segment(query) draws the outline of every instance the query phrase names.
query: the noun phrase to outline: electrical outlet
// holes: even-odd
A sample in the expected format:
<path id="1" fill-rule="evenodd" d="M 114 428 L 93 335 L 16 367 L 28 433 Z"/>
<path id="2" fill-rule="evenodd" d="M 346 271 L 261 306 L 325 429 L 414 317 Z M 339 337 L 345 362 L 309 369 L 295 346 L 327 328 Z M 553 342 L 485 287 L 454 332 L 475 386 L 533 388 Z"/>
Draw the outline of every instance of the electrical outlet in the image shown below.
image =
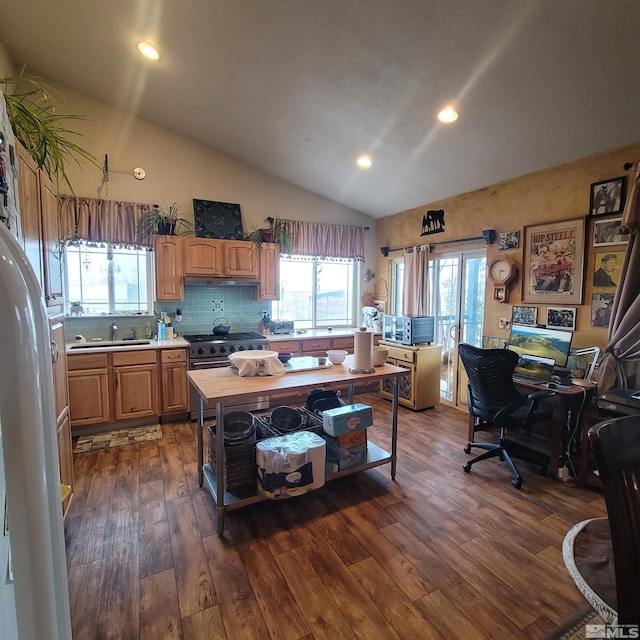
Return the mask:
<path id="1" fill-rule="evenodd" d="M 567 481 L 571 479 L 569 472 L 569 469 L 565 466 L 558 469 L 558 479 L 565 481 Z"/>
<path id="2" fill-rule="evenodd" d="M 212 301 L 213 305 L 213 311 L 218 311 L 223 312 L 224 310 L 224 303 L 223 299 L 218 301 L 214 300 Z"/>

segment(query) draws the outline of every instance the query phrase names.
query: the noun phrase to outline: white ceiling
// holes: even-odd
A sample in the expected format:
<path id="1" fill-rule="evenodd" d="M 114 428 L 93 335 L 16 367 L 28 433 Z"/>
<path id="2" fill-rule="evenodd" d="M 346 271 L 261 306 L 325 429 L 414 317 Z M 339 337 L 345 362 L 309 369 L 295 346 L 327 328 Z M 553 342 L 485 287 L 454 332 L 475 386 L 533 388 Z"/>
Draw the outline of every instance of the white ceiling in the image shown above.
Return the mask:
<path id="1" fill-rule="evenodd" d="M 0 37 L 16 66 L 80 91 L 261 168 L 274 175 L 377 218 L 640 140 L 640 0 L 123 0 L 2 0 L 0 7 Z M 155 64 L 141 59 L 134 46 L 143 38 L 158 45 L 162 58 Z M 456 123 L 446 126 L 436 123 L 436 112 L 449 101 L 457 105 L 461 115 Z M 366 172 L 355 167 L 354 161 L 363 151 L 372 155 L 374 166 Z"/>

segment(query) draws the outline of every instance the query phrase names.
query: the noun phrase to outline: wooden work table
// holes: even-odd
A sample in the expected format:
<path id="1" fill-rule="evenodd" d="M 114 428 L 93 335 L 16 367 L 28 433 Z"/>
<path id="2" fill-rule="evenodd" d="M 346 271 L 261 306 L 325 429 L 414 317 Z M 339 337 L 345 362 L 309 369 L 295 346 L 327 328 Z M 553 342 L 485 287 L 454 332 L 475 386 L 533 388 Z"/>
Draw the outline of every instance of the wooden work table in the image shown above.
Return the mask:
<path id="1" fill-rule="evenodd" d="M 198 473 L 200 487 L 206 482 L 216 503 L 217 533 L 223 533 L 225 510 L 243 507 L 267 499 L 262 494 L 241 498 L 225 491 L 223 475 L 224 471 L 223 445 L 224 421 L 224 402 L 250 400 L 253 396 L 270 395 L 285 390 L 299 392 L 302 400 L 307 392 L 320 387 L 327 389 L 345 384 L 349 384 L 349 403 L 353 403 L 353 388 L 355 383 L 368 379 L 378 381 L 393 377 L 393 389 L 391 427 L 391 453 L 386 452 L 371 442 L 368 446 L 368 455 L 366 463 L 327 475 L 326 481 L 385 464 L 391 464 L 391 477 L 395 479 L 397 448 L 397 379 L 407 371 L 403 368 L 387 364 L 375 368 L 375 372 L 363 374 L 349 372 L 349 366 L 353 366 L 353 356 L 348 356 L 343 365 L 335 365 L 329 368 L 277 376 L 240 377 L 229 368 L 219 368 L 187 371 L 187 377 L 200 397 L 198 425 Z M 204 464 L 204 428 L 203 407 L 204 401 L 216 403 L 217 424 L 216 429 L 216 471 Z"/>

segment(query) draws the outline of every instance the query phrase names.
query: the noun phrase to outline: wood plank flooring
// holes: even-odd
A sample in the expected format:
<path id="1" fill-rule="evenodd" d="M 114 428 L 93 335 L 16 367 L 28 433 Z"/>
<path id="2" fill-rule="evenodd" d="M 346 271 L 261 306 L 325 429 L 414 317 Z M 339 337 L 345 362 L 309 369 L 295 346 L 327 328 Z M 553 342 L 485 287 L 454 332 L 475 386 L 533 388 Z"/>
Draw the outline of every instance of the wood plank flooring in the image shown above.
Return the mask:
<path id="1" fill-rule="evenodd" d="M 392 482 L 389 465 L 331 482 L 319 490 L 285 501 L 265 502 L 226 514 L 224 536 L 216 534 L 214 504 L 208 492 L 197 485 L 196 425 L 187 422 L 163 426 L 162 440 L 75 455 L 76 492 L 65 524 L 73 634 L 74 640 L 135 639 L 233 640 L 246 639 L 292 640 L 472 638 L 541 639 L 585 605 L 562 562 L 561 545 L 566 530 L 582 519 L 606 514 L 600 492 L 544 478 L 535 467 L 516 461 L 525 480 L 521 492 L 512 487 L 507 467 L 494 459 L 474 466 L 471 473 L 464 473 L 467 414 L 445 407 L 416 413 L 399 408 L 398 475 Z M 375 394 L 363 394 L 357 400 L 373 405 L 376 424 L 368 430 L 370 440 L 389 450 L 390 404 Z"/>

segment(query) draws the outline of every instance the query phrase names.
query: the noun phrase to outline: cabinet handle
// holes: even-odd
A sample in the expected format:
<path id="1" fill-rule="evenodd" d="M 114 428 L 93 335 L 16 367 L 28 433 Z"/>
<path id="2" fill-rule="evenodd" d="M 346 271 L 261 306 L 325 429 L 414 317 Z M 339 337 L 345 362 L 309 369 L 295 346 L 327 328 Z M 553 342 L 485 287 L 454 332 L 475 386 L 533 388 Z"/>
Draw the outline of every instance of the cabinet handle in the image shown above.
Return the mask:
<path id="1" fill-rule="evenodd" d="M 51 341 L 51 350 L 52 364 L 54 364 L 57 362 L 59 355 L 59 350 L 56 342 L 55 341 Z"/>
<path id="2" fill-rule="evenodd" d="M 180 354 L 169 354 L 167 357 L 167 359 L 178 359 L 180 358 Z"/>
<path id="3" fill-rule="evenodd" d="M 116 371 L 115 380 L 115 389 L 117 390 L 119 386 L 119 378 L 120 376 L 119 371 Z"/>

